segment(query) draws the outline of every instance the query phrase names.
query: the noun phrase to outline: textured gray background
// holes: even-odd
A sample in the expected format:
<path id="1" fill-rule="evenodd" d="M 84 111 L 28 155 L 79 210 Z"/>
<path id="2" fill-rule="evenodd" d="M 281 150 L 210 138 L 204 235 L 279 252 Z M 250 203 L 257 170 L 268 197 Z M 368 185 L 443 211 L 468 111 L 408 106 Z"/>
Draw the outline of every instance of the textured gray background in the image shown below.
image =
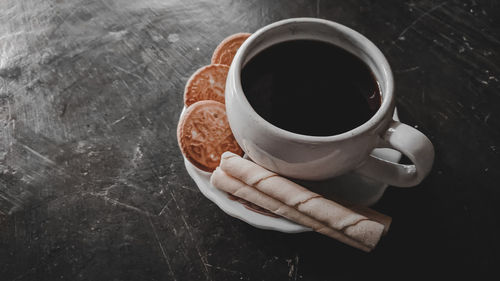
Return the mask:
<path id="1" fill-rule="evenodd" d="M 500 224 L 499 168 L 500 134 L 500 3 L 496 1 L 207 1 L 126 1 L 2 0 L 0 4 L 0 280 L 384 280 L 448 278 L 478 280 L 492 274 L 498 277 Z M 356 29 L 374 41 L 387 57 L 394 70 L 401 119 L 423 131 L 436 145 L 436 161 L 432 173 L 419 187 L 406 190 L 391 188 L 374 208 L 394 217 L 393 227 L 374 252 L 366 254 L 314 233 L 291 235 L 257 229 L 227 215 L 202 195 L 186 173 L 176 140 L 176 128 L 185 82 L 196 69 L 208 63 L 213 49 L 224 37 L 237 32 L 250 32 L 281 18 L 308 16 L 331 19 Z"/>

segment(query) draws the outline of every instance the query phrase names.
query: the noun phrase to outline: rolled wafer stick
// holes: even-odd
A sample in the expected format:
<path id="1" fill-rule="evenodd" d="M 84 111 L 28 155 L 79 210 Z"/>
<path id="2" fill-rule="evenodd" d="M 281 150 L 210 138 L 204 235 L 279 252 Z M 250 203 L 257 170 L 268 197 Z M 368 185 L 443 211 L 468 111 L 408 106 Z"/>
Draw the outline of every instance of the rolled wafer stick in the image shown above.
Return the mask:
<path id="1" fill-rule="evenodd" d="M 220 168 L 225 172 L 233 177 L 286 204 L 287 205 L 296 209 L 300 212 L 321 222 L 331 228 L 341 232 L 354 239 L 370 247 L 375 247 L 379 240 L 385 228 L 383 224 L 355 212 L 335 202 L 328 200 L 317 194 L 254 163 L 230 152 L 225 152 L 221 157 Z"/>
<path id="2" fill-rule="evenodd" d="M 388 216 L 368 207 L 360 205 L 355 205 L 341 198 L 336 197 L 329 194 L 329 200 L 341 205 L 357 213 L 370 219 L 378 222 L 384 225 L 384 230 L 382 234 L 383 236 L 387 234 L 389 230 L 390 226 L 392 222 L 392 217 Z"/>
<path id="3" fill-rule="evenodd" d="M 212 174 L 211 178 L 211 182 L 213 186 L 228 193 L 251 202 L 276 214 L 305 226 L 309 227 L 315 231 L 335 239 L 341 242 L 364 251 L 368 252 L 372 250 L 372 246 L 366 245 L 349 237 L 343 233 L 329 227 L 320 222 L 273 198 L 235 178 L 227 174 L 218 167 Z"/>
<path id="4" fill-rule="evenodd" d="M 370 208 L 362 206 L 348 205 L 346 204 L 345 206 L 355 212 L 359 213 L 359 214 L 378 222 L 384 225 L 384 229 L 382 235 L 386 235 L 388 232 L 392 221 L 392 217 L 389 216 L 376 211 Z M 340 202 L 336 201 L 338 202 L 336 203 L 342 203 Z"/>

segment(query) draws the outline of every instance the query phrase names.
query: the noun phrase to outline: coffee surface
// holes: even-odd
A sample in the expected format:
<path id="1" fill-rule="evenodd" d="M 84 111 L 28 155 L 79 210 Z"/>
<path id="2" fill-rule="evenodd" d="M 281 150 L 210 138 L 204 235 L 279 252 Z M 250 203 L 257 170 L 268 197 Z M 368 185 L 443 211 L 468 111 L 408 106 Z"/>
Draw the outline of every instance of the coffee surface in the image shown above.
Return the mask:
<path id="1" fill-rule="evenodd" d="M 356 56 L 341 48 L 326 42 L 310 40 L 294 40 L 276 44 L 264 50 L 251 59 L 242 69 L 241 80 L 244 93 L 251 105 L 258 114 L 272 124 L 285 130 L 300 134 L 316 136 L 328 136 L 343 133 L 361 125 L 371 118 L 380 106 L 381 99 L 378 85 L 369 67 Z"/>

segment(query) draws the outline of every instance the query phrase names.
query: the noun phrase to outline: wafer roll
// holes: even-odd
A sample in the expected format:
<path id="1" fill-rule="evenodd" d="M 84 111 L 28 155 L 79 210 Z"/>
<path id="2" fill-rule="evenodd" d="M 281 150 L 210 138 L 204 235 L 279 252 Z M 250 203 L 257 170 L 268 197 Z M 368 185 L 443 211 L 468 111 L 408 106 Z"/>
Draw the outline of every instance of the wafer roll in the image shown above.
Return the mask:
<path id="1" fill-rule="evenodd" d="M 335 239 L 341 242 L 364 251 L 367 252 L 371 251 L 373 247 L 364 244 L 350 237 L 343 233 L 329 227 L 320 222 L 273 198 L 260 191 L 229 175 L 219 168 L 218 168 L 212 173 L 211 182 L 213 186 L 228 193 L 253 203 L 278 215 L 305 226 L 309 227 L 315 231 Z"/>
<path id="2" fill-rule="evenodd" d="M 365 216 L 359 214 L 335 202 L 328 200 L 317 194 L 256 164 L 239 156 L 229 152 L 225 152 L 221 157 L 220 168 L 225 172 L 235 178 L 255 188 L 269 196 L 287 205 L 335 230 L 339 231 L 359 242 L 373 248 L 378 242 L 384 230 L 384 225 Z"/>
<path id="3" fill-rule="evenodd" d="M 370 219 L 378 222 L 384 225 L 384 229 L 382 235 L 386 235 L 388 232 L 392 221 L 392 217 L 389 216 L 376 211 L 372 209 L 367 207 L 361 206 L 343 205 L 345 206 L 353 211 Z M 340 204 L 341 202 L 336 201 Z"/>

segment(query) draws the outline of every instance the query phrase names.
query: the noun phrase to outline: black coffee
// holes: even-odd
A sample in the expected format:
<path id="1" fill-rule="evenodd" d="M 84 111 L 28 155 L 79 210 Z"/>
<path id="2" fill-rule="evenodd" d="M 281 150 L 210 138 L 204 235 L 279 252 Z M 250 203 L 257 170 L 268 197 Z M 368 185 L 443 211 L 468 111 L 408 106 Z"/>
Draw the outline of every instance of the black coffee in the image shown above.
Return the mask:
<path id="1" fill-rule="evenodd" d="M 381 99 L 378 85 L 369 67 L 356 56 L 332 44 L 313 40 L 296 40 L 279 43 L 264 50 L 251 59 L 244 67 L 241 74 L 243 90 L 252 107 L 262 117 L 277 127 L 296 133 L 315 136 L 328 136 L 342 133 L 352 129 L 364 123 L 373 116 L 380 106 Z"/>

